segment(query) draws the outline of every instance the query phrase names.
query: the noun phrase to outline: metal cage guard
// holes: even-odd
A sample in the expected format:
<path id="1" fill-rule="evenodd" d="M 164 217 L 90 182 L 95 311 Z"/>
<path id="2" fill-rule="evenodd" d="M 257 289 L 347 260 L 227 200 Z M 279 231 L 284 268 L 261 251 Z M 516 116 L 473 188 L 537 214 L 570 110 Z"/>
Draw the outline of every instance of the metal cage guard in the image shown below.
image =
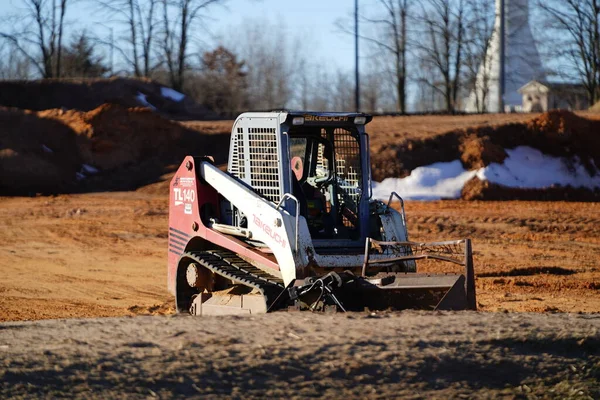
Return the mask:
<path id="1" fill-rule="evenodd" d="M 465 291 L 468 305 L 470 309 L 476 309 L 476 302 L 472 248 L 471 239 L 425 243 L 409 242 L 392 242 L 378 241 L 367 237 L 365 244 L 365 249 L 364 262 L 362 268 L 361 276 L 365 278 L 367 269 L 370 264 L 380 264 L 401 261 L 425 259 L 433 259 L 457 264 L 465 267 Z M 411 249 L 412 254 L 376 260 L 370 260 L 370 255 L 373 245 L 379 248 L 387 246 L 394 246 L 407 248 Z M 450 257 L 461 253 L 455 250 L 460 248 L 460 245 L 464 245 L 464 257 L 462 260 Z"/>

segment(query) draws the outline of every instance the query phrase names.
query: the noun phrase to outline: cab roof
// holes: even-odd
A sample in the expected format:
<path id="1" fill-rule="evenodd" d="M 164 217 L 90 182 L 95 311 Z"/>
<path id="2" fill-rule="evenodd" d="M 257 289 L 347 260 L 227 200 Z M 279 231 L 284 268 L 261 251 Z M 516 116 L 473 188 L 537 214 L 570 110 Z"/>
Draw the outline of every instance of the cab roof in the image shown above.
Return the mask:
<path id="1" fill-rule="evenodd" d="M 280 124 L 285 123 L 290 126 L 295 125 L 320 126 L 327 125 L 344 125 L 348 126 L 357 125 L 364 125 L 368 123 L 372 120 L 372 116 L 364 113 L 325 112 L 305 111 L 274 110 L 269 112 L 246 112 L 238 116 L 234 125 L 238 123 L 236 121 L 247 118 L 276 118 Z M 294 123 L 294 118 L 303 118 L 302 124 Z M 357 117 L 365 119 L 356 125 L 355 120 Z"/>
<path id="2" fill-rule="evenodd" d="M 292 125 L 294 118 L 304 118 L 304 124 L 308 125 L 325 124 L 344 124 L 354 125 L 355 117 L 362 117 L 366 120 L 361 125 L 367 124 L 372 120 L 372 116 L 368 114 L 362 113 L 325 112 L 305 111 L 287 111 L 287 115 L 285 121 L 288 125 Z"/>

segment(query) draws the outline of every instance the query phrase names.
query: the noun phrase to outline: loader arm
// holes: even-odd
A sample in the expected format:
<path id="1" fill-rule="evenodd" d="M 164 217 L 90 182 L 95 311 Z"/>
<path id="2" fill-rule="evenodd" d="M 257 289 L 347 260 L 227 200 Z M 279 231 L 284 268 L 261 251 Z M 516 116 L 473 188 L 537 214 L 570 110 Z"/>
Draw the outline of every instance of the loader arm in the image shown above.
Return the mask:
<path id="1" fill-rule="evenodd" d="M 302 274 L 302 268 L 308 264 L 308 260 L 305 249 L 312 248 L 309 231 L 305 218 L 299 215 L 294 216 L 284 209 L 279 207 L 247 187 L 237 179 L 220 170 L 209 162 L 203 161 L 199 167 L 198 171 L 202 179 L 236 207 L 247 217 L 249 235 L 252 240 L 262 242 L 270 248 L 279 265 L 283 280 L 286 286 Z M 299 269 L 301 274 L 296 274 Z"/>

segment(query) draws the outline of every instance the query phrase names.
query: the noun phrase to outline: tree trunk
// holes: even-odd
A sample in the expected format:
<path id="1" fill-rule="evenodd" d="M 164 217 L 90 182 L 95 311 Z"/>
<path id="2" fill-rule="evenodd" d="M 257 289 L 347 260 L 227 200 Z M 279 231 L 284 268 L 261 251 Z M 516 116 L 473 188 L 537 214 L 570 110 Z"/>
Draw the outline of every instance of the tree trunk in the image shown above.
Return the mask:
<path id="1" fill-rule="evenodd" d="M 67 0 L 61 0 L 60 16 L 59 23 L 58 45 L 56 67 L 56 75 L 59 79 L 62 73 L 61 69 L 62 53 L 62 45 L 64 26 L 64 18 L 66 11 L 67 4 Z"/>
<path id="2" fill-rule="evenodd" d="M 400 63 L 401 78 L 399 82 L 399 90 L 401 94 L 400 99 L 400 113 L 406 113 L 406 89 L 407 59 L 406 55 L 407 51 L 407 12 L 408 6 L 405 0 L 401 6 L 400 14 L 401 18 L 401 65 Z"/>
<path id="3" fill-rule="evenodd" d="M 185 0 L 182 6 L 181 17 L 181 25 L 179 46 L 178 53 L 178 62 L 177 69 L 176 80 L 173 84 L 174 89 L 179 91 L 183 91 L 184 81 L 184 75 L 185 69 L 186 55 L 188 36 L 189 12 L 190 0 Z"/>
<path id="4" fill-rule="evenodd" d="M 138 58 L 137 41 L 137 30 L 135 16 L 135 7 L 134 0 L 128 0 L 129 12 L 130 38 L 133 51 L 133 59 L 132 61 L 134 69 L 134 73 L 136 77 L 140 77 L 141 75 Z"/>

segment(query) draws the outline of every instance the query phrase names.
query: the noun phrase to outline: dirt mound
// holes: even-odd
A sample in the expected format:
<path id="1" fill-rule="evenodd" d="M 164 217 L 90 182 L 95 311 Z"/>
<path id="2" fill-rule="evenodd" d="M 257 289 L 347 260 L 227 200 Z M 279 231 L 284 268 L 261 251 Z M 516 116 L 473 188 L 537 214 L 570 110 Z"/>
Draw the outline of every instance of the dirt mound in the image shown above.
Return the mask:
<path id="1" fill-rule="evenodd" d="M 459 148 L 461 144 L 461 136 L 453 132 L 424 139 L 409 139 L 398 142 L 383 142 L 371 145 L 371 162 L 373 179 L 380 182 L 384 179 L 390 177 L 402 178 L 410 175 L 411 171 L 421 166 L 432 164 L 438 162 L 449 162 L 461 158 L 461 154 Z"/>
<path id="2" fill-rule="evenodd" d="M 168 188 L 168 179 L 163 176 L 173 171 L 186 154 L 202 155 L 211 153 L 219 165 L 227 161 L 231 121 L 215 122 L 172 122 L 146 108 L 126 107 L 116 104 L 104 104 L 88 112 L 56 109 L 37 112 L 0 108 L 0 194 L 55 193 L 106 190 L 131 190 L 153 184 L 143 190 L 149 193 L 164 193 Z M 428 117 L 435 132 L 423 132 L 423 117 L 416 117 L 412 123 L 420 133 L 413 136 L 392 131 L 391 117 L 382 117 L 383 123 L 374 122 L 371 156 L 374 181 L 381 181 L 388 177 L 406 177 L 416 168 L 438 162 L 448 162 L 460 159 L 466 169 L 482 168 L 492 163 L 502 163 L 507 155 L 505 150 L 521 146 L 531 146 L 546 154 L 580 161 L 592 174 L 600 164 L 600 120 L 587 113 L 588 119 L 566 111 L 552 111 L 529 120 L 503 119 L 504 124 L 495 126 L 490 123 L 505 117 L 491 115 L 471 120 L 482 125 L 468 127 L 452 119 L 449 124 L 458 128 L 444 133 L 434 117 Z M 558 188 L 534 190 L 509 189 L 487 183 L 478 183 L 474 181 L 463 192 L 464 198 L 471 199 L 555 199 L 588 200 L 597 198 L 592 191 Z M 82 170 L 84 164 L 100 170 L 97 174 Z M 397 117 L 405 126 L 408 117 Z"/>
<path id="3" fill-rule="evenodd" d="M 484 167 L 492 163 L 502 163 L 507 156 L 504 148 L 492 142 L 489 136 L 480 137 L 473 135 L 464 140 L 459 147 L 461 154 L 461 163 L 469 169 L 476 169 Z"/>
<path id="4" fill-rule="evenodd" d="M 186 154 L 200 155 L 212 154 L 220 164 L 226 161 L 229 135 L 219 134 L 207 134 L 189 129 L 176 122 L 165 119 L 146 108 L 128 108 L 114 104 L 106 104 L 88 112 L 55 110 L 36 112 L 0 108 L 0 195 L 43 193 L 57 193 L 105 190 L 132 190 L 159 180 L 161 176 L 175 169 Z"/>
<path id="5" fill-rule="evenodd" d="M 4 194 L 55 191 L 63 191 L 75 178 L 75 172 L 81 168 L 82 161 L 78 151 L 77 138 L 66 124 L 55 120 L 42 119 L 34 112 L 0 108 L 0 193 Z"/>
<path id="6" fill-rule="evenodd" d="M 600 112 L 600 101 L 599 101 L 589 108 L 589 111 L 594 112 Z"/>
<path id="7" fill-rule="evenodd" d="M 59 121 L 68 125 L 80 139 L 79 151 L 83 161 L 103 170 L 112 169 L 128 164 L 138 163 L 143 158 L 153 157 L 159 153 L 166 151 L 181 138 L 184 129 L 181 125 L 162 118 L 146 108 L 126 108 L 112 104 L 105 104 L 89 112 L 53 110 L 39 112 L 39 117 Z"/>
<path id="8" fill-rule="evenodd" d="M 567 111 L 558 110 L 546 113 L 532 120 L 525 124 L 528 135 L 524 144 L 536 148 L 549 155 L 568 158 L 577 157 L 590 173 L 594 174 L 596 170 L 593 164 L 600 167 L 600 120 L 584 118 Z"/>
<path id="9" fill-rule="evenodd" d="M 37 111 L 53 109 L 88 111 L 92 110 L 106 103 L 113 103 L 128 107 L 148 106 L 160 113 L 183 118 L 190 118 L 201 119 L 206 117 L 208 111 L 197 104 L 187 96 L 182 99 L 165 96 L 163 85 L 147 79 L 113 78 L 109 79 L 49 79 L 34 81 L 0 81 L 0 106 L 11 107 Z"/>
<path id="10" fill-rule="evenodd" d="M 471 170 L 481 168 L 493 163 L 502 163 L 507 156 L 505 149 L 511 149 L 520 146 L 528 146 L 539 150 L 545 154 L 573 161 L 578 160 L 592 176 L 597 172 L 596 166 L 600 165 L 600 120 L 582 117 L 567 111 L 551 111 L 524 122 L 516 122 L 495 126 L 488 125 L 463 128 L 423 138 L 407 138 L 394 142 L 379 141 L 372 149 L 373 180 L 380 181 L 389 177 L 407 177 L 415 168 L 439 162 L 448 162 L 459 159 L 465 168 Z M 513 199 L 517 198 L 534 199 L 570 199 L 587 200 L 597 198 L 594 192 L 587 190 L 556 188 L 536 190 L 509 189 L 487 183 L 472 182 L 463 192 L 464 198 L 473 199 L 482 199 L 489 195 L 491 199 Z"/>

